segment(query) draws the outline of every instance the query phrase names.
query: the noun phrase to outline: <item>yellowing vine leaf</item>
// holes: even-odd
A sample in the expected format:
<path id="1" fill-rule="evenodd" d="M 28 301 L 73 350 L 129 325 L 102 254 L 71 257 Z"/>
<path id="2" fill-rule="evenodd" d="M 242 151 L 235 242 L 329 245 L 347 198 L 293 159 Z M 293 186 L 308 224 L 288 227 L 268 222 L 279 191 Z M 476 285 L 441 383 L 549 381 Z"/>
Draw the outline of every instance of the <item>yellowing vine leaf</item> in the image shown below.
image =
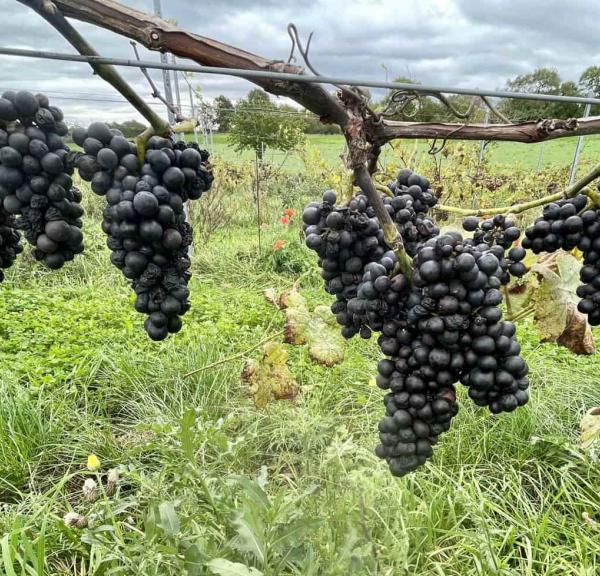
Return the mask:
<path id="1" fill-rule="evenodd" d="M 542 341 L 556 341 L 566 327 L 567 316 L 566 301 L 567 303 L 566 293 L 561 288 L 561 278 L 548 267 L 537 263 L 531 269 L 538 275 L 539 285 L 537 289 L 532 296 L 532 302 L 535 308 L 534 315 L 534 321 Z"/>
<path id="2" fill-rule="evenodd" d="M 595 349 L 593 336 L 585 315 L 581 314 L 577 309 L 578 298 L 576 294 L 576 289 L 580 282 L 579 273 L 582 263 L 573 255 L 563 251 L 543 256 L 531 268 L 532 272 L 536 277 L 536 284 L 531 293 L 531 302 L 534 307 L 534 321 L 542 341 L 555 342 L 566 347 L 574 353 L 579 354 L 593 354 Z"/>
<path id="3" fill-rule="evenodd" d="M 285 309 L 286 318 L 284 342 L 295 345 L 307 345 L 310 357 L 318 363 L 331 366 L 342 362 L 344 357 L 345 342 L 339 331 L 335 318 L 328 307 L 323 305 L 317 306 L 311 313 L 305 299 L 297 290 L 293 289 L 280 297 L 280 307 Z"/>
<path id="4" fill-rule="evenodd" d="M 572 296 L 572 301 L 577 301 L 576 292 L 577 288 L 581 282 L 579 276 L 582 265 L 581 261 L 569 252 L 557 252 L 555 260 L 558 273 L 564 285 L 564 287 Z"/>
<path id="5" fill-rule="evenodd" d="M 286 399 L 293 399 L 297 394 L 298 390 L 297 385 L 287 364 L 288 354 L 284 345 L 274 342 L 268 342 L 263 345 L 262 356 L 259 360 L 251 359 L 246 362 L 241 375 L 243 381 L 248 383 L 251 396 L 256 407 L 261 408 L 265 407 L 272 398 L 277 400 Z"/>
<path id="6" fill-rule="evenodd" d="M 590 326 L 587 321 L 587 316 L 579 312 L 576 305 L 572 302 L 567 302 L 567 316 L 565 328 L 557 340 L 557 344 L 564 346 L 574 353 L 590 355 L 595 353 L 595 346 L 593 334 Z"/>

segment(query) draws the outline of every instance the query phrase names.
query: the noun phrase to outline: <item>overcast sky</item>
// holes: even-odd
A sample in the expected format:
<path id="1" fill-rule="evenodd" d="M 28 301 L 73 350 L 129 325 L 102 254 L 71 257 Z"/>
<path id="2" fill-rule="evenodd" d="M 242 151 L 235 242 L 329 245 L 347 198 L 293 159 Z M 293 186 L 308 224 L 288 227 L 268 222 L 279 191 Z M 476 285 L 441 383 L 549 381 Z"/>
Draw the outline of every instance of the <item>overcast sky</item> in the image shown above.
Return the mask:
<path id="1" fill-rule="evenodd" d="M 509 77 L 544 66 L 557 68 L 564 79 L 576 80 L 587 66 L 600 63 L 598 24 L 600 20 L 600 0 L 314 0 L 162 0 L 163 17 L 176 19 L 183 28 L 274 59 L 288 59 L 290 44 L 286 29 L 287 23 L 294 21 L 303 35 L 315 31 L 311 52 L 313 64 L 324 74 L 386 79 L 386 68 L 390 79 L 401 74 L 428 83 L 485 88 L 501 88 Z M 69 120 L 85 123 L 94 120 L 121 120 L 139 117 L 111 86 L 93 76 L 88 66 L 78 63 L 34 60 L 0 56 L 0 88 L 22 88 L 46 92 L 53 102 L 66 110 Z M 69 52 L 73 50 L 52 27 L 36 14 L 14 0 L 0 0 L 0 17 L 3 22 L 1 45 Z M 76 26 L 103 56 L 132 57 L 132 50 L 127 38 L 75 21 Z M 251 86 L 248 82 L 225 77 L 195 75 L 192 81 L 208 99 L 222 93 L 233 99 L 241 98 Z M 121 69 L 125 76 L 146 99 L 152 100 L 148 85 L 137 69 Z M 122 0 L 124 4 L 146 11 L 152 11 L 153 0 Z M 187 85 L 180 80 L 183 102 L 188 104 Z M 158 59 L 158 54 L 142 50 L 142 59 Z M 159 81 L 162 73 L 155 71 L 152 75 Z"/>

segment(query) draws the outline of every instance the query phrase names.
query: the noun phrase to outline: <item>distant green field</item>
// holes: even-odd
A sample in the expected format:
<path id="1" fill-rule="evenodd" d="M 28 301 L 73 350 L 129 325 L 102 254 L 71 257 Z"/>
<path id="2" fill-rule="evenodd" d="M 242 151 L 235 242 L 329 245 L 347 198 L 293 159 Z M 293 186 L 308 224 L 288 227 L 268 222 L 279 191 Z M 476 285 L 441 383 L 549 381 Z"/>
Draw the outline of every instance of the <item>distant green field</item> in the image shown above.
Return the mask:
<path id="1" fill-rule="evenodd" d="M 536 170 L 542 144 L 498 143 L 494 143 L 486 148 L 486 156 L 492 163 L 500 165 L 511 165 Z M 548 142 L 543 145 L 541 168 L 550 167 L 569 166 L 572 161 L 576 144 L 576 138 L 565 138 Z M 308 145 L 317 147 L 324 159 L 333 164 L 339 161 L 339 157 L 344 148 L 343 136 L 337 135 L 308 135 Z M 238 152 L 228 143 L 226 134 L 214 134 L 209 145 L 214 153 L 230 161 L 254 159 L 254 155 L 251 151 Z M 264 157 L 275 164 L 282 164 L 289 169 L 297 169 L 302 167 L 301 161 L 295 153 L 289 155 L 267 149 Z M 585 138 L 580 161 L 600 159 L 600 136 L 590 136 Z M 418 154 L 426 153 L 430 144 L 423 141 L 413 141 L 403 140 L 394 144 L 404 148 L 409 155 L 415 146 Z M 382 156 L 383 161 L 397 156 L 397 152 L 387 145 Z M 187 138 L 192 139 L 194 135 L 188 134 Z"/>

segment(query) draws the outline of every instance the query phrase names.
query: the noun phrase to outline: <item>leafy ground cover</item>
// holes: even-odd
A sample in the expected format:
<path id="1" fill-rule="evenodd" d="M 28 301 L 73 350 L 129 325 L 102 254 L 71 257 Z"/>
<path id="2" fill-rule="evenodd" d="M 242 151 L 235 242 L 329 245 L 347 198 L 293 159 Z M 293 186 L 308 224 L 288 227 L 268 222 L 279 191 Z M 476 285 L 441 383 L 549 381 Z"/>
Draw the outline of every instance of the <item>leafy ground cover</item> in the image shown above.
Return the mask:
<path id="1" fill-rule="evenodd" d="M 9 274 L 0 291 L 0 572 L 10 575 L 347 575 L 594 575 L 600 572 L 600 479 L 597 462 L 579 448 L 579 420 L 590 407 L 600 405 L 597 359 L 577 356 L 552 344 L 541 344 L 530 323 L 521 323 L 518 334 L 531 369 L 531 402 L 516 413 L 495 417 L 471 404 L 461 389 L 461 411 L 437 448 L 433 461 L 411 476 L 396 480 L 373 454 L 382 393 L 373 383 L 378 350 L 374 342 L 351 341 L 342 364 L 327 368 L 314 363 L 304 347 L 287 346 L 290 369 L 299 389 L 298 397 L 255 408 L 240 374 L 246 358 L 258 358 L 257 350 L 243 354 L 263 338 L 283 329 L 283 316 L 264 298 L 264 289 L 289 289 L 295 282 L 311 307 L 328 302 L 310 253 L 300 244 L 298 216 L 280 222 L 284 207 L 297 213 L 322 183 L 304 179 L 282 188 L 269 182 L 259 254 L 251 187 L 240 184 L 228 228 L 218 228 L 207 242 L 196 242 L 190 311 L 180 334 L 158 345 L 146 339 L 126 281 L 110 265 L 98 221 L 100 205 L 88 199 L 86 254 L 60 271 L 48 273 L 24 258 Z M 84 516 L 89 527 L 66 526 L 63 517 L 70 511 Z M 82 486 L 90 477 L 98 483 L 98 499 L 89 503 Z M 119 482 L 115 493 L 108 489 L 107 473 L 118 469 Z M 185 374 L 202 367 L 209 367 L 186 379 Z"/>

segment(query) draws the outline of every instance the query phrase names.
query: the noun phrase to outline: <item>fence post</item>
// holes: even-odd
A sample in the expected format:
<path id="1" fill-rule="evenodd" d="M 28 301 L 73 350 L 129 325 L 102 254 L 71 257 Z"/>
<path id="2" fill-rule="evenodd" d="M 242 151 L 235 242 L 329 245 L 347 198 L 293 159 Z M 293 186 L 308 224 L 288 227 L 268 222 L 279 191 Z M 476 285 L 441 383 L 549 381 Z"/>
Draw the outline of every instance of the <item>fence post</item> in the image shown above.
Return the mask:
<path id="1" fill-rule="evenodd" d="M 478 164 L 478 173 L 481 164 L 483 161 L 485 152 L 486 142 L 487 141 L 484 140 L 480 141 L 480 150 Z M 489 117 L 490 113 L 489 108 L 486 108 L 484 118 L 484 125 L 488 125 L 489 121 Z"/>
<path id="2" fill-rule="evenodd" d="M 577 139 L 577 142 L 574 156 L 569 176 L 568 185 L 572 184 L 575 178 L 576 173 L 580 155 L 581 149 L 583 142 L 583 136 L 579 136 Z M 591 105 L 589 102 L 585 107 L 584 113 L 584 117 L 589 117 L 591 109 Z"/>
<path id="3" fill-rule="evenodd" d="M 163 71 L 163 78 L 165 97 L 168 103 L 172 106 L 173 102 L 173 98 L 171 88 L 170 75 L 169 70 L 165 68 Z M 162 18 L 161 0 L 153 0 L 155 14 L 160 18 Z M 168 118 L 169 124 L 174 124 L 175 120 L 175 117 L 170 107 L 167 107 Z M 161 51 L 160 56 L 160 61 L 164 64 L 168 64 L 167 54 Z"/>
<path id="4" fill-rule="evenodd" d="M 544 146 L 545 142 L 542 141 L 540 145 L 540 150 L 539 152 L 537 165 L 536 169 L 536 173 L 539 174 L 541 167 L 543 159 L 544 151 Z"/>
<path id="5" fill-rule="evenodd" d="M 480 173 L 481 165 L 484 159 L 486 143 L 486 141 L 481 139 L 480 144 L 480 148 L 478 161 L 476 173 L 476 177 L 478 180 Z M 477 195 L 476 188 L 472 183 L 471 186 L 471 208 L 473 209 L 477 208 L 478 203 L 478 199 Z M 489 120 L 490 112 L 489 108 L 486 107 L 484 118 L 484 125 L 488 126 Z"/>

